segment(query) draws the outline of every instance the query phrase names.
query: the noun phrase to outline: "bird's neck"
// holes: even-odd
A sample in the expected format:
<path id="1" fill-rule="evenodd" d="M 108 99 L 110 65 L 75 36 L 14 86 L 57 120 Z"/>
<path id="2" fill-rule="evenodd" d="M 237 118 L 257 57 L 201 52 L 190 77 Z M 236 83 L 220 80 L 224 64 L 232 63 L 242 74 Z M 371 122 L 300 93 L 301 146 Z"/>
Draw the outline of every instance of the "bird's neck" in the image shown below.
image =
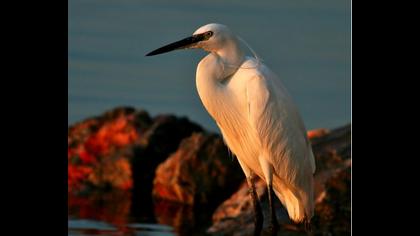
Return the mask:
<path id="1" fill-rule="evenodd" d="M 241 49 L 239 45 L 239 43 L 237 39 L 232 39 L 227 42 L 226 42 L 222 48 L 216 51 L 215 52 L 223 65 L 224 70 L 222 78 L 226 78 L 235 73 L 237 69 L 239 69 L 243 62 L 245 58 L 245 54 L 244 53 Z"/>
<path id="2" fill-rule="evenodd" d="M 199 64 L 197 69 L 196 82 L 198 92 L 203 104 L 212 117 L 216 120 L 224 114 L 220 114 L 220 107 L 227 105 L 226 101 L 228 100 L 224 92 L 223 88 L 231 77 L 241 66 L 245 58 L 243 51 L 239 48 L 239 44 L 236 42 L 230 42 L 224 45 L 222 49 L 215 51 L 203 58 Z"/>

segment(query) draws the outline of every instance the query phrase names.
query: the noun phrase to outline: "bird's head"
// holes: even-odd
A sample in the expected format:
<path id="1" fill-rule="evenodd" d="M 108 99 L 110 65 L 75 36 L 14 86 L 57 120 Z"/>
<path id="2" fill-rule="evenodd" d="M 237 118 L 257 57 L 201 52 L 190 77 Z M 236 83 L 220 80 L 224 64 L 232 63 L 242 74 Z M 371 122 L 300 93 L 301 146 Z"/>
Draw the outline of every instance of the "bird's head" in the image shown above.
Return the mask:
<path id="1" fill-rule="evenodd" d="M 151 56 L 160 54 L 172 51 L 177 49 L 198 48 L 211 52 L 216 51 L 222 47 L 231 39 L 236 38 L 227 26 L 220 24 L 212 23 L 203 26 L 196 30 L 193 35 L 183 39 L 167 45 L 157 49 L 147 54 L 146 56 Z"/>

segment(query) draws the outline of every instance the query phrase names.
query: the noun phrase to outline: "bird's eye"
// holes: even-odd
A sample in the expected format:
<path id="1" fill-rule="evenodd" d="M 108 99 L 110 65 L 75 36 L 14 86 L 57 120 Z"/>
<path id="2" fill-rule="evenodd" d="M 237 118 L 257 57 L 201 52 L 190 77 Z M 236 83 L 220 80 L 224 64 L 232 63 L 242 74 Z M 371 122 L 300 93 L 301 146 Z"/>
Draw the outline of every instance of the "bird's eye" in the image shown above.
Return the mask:
<path id="1" fill-rule="evenodd" d="M 208 38 L 210 38 L 213 34 L 213 32 L 211 31 L 209 31 L 205 33 L 205 37 Z"/>

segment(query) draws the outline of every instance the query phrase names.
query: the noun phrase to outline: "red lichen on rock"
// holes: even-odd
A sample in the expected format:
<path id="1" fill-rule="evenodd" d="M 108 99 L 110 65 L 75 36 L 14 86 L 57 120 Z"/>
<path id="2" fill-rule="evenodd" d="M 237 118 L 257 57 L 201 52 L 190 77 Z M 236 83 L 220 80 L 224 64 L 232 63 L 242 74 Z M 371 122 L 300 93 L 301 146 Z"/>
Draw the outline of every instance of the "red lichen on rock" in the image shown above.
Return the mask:
<path id="1" fill-rule="evenodd" d="M 114 116 L 110 119 L 92 119 L 77 124 L 69 129 L 68 166 L 68 191 L 81 191 L 88 186 L 92 186 L 103 187 L 107 185 L 121 189 L 129 189 L 133 186 L 131 175 L 132 175 L 130 165 L 126 155 L 122 153 L 126 146 L 131 145 L 138 139 L 139 134 L 133 122 L 133 117 L 130 111 L 126 112 L 117 109 L 113 112 L 119 113 L 119 116 Z"/>

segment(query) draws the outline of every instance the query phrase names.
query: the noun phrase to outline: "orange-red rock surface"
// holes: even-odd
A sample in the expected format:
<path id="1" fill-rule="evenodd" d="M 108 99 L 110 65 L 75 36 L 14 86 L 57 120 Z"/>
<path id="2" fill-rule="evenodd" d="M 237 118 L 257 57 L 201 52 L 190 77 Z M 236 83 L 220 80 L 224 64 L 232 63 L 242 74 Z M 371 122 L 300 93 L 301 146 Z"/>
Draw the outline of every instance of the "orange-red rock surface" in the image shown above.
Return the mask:
<path id="1" fill-rule="evenodd" d="M 144 111 L 136 111 L 135 109 L 122 107 L 107 112 L 101 116 L 88 119 L 69 127 L 68 136 L 68 191 L 75 194 L 101 189 L 113 189 L 130 190 L 138 183 L 144 183 L 143 187 L 150 189 L 154 174 L 154 170 L 160 162 L 166 159 L 169 154 L 175 151 L 183 138 L 190 136 L 193 132 L 202 131 L 201 127 L 185 118 L 179 118 L 168 115 L 163 115 L 152 118 Z"/>
<path id="2" fill-rule="evenodd" d="M 160 115 L 152 118 L 147 112 L 127 107 L 120 107 L 73 125 L 68 130 L 68 177 L 69 211 L 78 213 L 80 218 L 94 218 L 117 224 L 125 224 L 131 216 L 143 211 L 148 211 L 156 216 L 159 223 L 173 225 L 179 234 L 189 234 L 198 228 L 193 224 L 199 219 L 212 224 L 207 233 L 225 235 L 251 235 L 253 228 L 253 214 L 245 178 L 235 157 L 229 154 L 220 135 L 208 133 L 199 126 L 185 118 L 181 118 L 171 115 Z M 312 220 L 315 235 L 346 235 L 350 234 L 351 128 L 347 126 L 333 130 L 321 129 L 313 130 L 308 132 L 316 159 L 315 188 L 316 202 L 315 215 Z M 279 221 L 283 221 L 282 234 L 291 235 L 305 235 L 298 226 L 292 225 L 278 200 L 276 206 Z M 262 180 L 256 183 L 265 216 L 268 208 L 265 184 Z M 192 209 L 197 207 L 202 209 L 199 214 L 208 214 L 208 217 L 196 216 Z M 152 201 L 152 196 L 158 200 Z"/>
<path id="3" fill-rule="evenodd" d="M 156 171 L 153 190 L 153 195 L 156 197 L 189 205 L 200 204 L 206 204 L 210 202 L 220 202 L 226 198 L 237 188 L 244 176 L 236 159 L 229 155 L 228 151 L 221 137 L 215 134 L 195 133 L 189 137 L 183 140 L 177 151 L 170 156 L 167 160 L 159 165 Z"/>

